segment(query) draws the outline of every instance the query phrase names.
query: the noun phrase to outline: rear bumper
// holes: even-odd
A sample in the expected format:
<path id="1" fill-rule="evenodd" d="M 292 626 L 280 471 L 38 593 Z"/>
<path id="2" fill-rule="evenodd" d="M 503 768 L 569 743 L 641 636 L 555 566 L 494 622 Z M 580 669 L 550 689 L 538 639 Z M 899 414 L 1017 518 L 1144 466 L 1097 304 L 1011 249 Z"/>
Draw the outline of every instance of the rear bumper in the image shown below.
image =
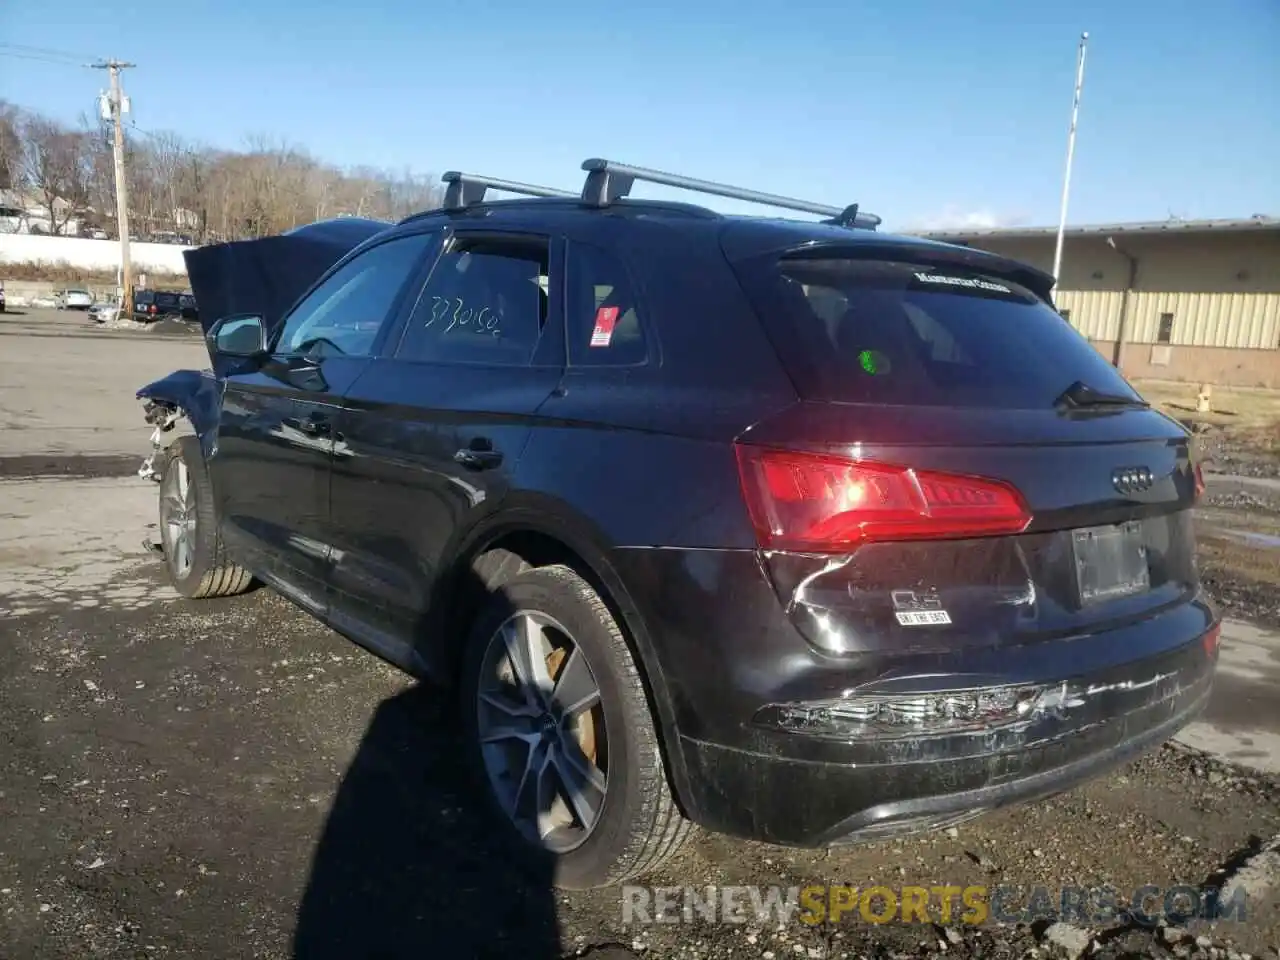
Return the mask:
<path id="1" fill-rule="evenodd" d="M 783 844 L 812 847 L 934 829 L 992 809 L 1057 793 L 1158 746 L 1203 710 L 1212 686 L 1218 648 L 1203 638 L 1216 635 L 1217 616 L 1203 596 L 1190 596 L 1149 614 L 1095 633 L 1079 633 L 1019 644 L 980 643 L 904 648 L 896 637 L 882 638 L 879 648 L 845 656 L 824 655 L 795 629 L 749 551 L 665 551 L 634 549 L 614 554 L 637 608 L 649 672 L 657 671 L 667 752 L 678 797 L 686 814 L 709 830 Z M 976 697 L 982 709 L 956 725 L 929 719 L 914 727 L 915 707 Z M 872 700 L 888 700 L 903 708 L 890 723 L 847 722 Z M 1031 698 L 1026 713 L 1020 712 L 1024 694 Z"/>
<path id="2" fill-rule="evenodd" d="M 1059 793 L 1159 746 L 1203 710 L 1211 693 L 1216 652 L 1198 638 L 1165 656 L 1142 660 L 1102 674 L 1081 676 L 1068 681 L 1069 689 L 1083 692 L 1079 705 L 1012 730 L 823 744 L 827 759 L 799 758 L 794 753 L 814 753 L 805 733 L 783 734 L 794 741 L 789 746 L 772 739 L 770 753 L 723 746 L 681 737 L 680 748 L 701 823 L 712 830 L 789 845 L 820 846 L 877 839 L 941 828 L 1010 804 L 1034 800 Z M 853 762 L 839 761 L 841 752 Z"/>

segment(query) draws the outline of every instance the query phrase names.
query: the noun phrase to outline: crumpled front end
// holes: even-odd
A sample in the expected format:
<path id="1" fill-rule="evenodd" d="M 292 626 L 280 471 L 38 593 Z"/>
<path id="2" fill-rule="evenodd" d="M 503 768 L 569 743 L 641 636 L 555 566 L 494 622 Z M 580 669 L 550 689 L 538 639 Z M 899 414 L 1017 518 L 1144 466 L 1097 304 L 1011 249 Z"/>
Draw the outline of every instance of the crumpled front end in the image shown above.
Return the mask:
<path id="1" fill-rule="evenodd" d="M 286 313 L 336 262 L 391 225 L 384 222 L 360 218 L 339 218 L 306 225 L 283 235 L 203 246 L 183 253 L 194 301 L 199 304 L 198 318 L 210 352 L 211 368 L 201 371 L 182 369 L 137 390 L 136 397 L 145 401 L 144 418 L 153 428 L 151 439 L 153 450 L 137 471 L 142 478 L 159 480 L 154 464 L 164 437 L 183 419 L 189 419 L 206 458 L 214 453 L 222 390 L 222 377 L 234 371 L 213 350 L 207 335 L 218 319 L 238 313 L 261 315 L 269 330 L 281 321 Z"/>
<path id="2" fill-rule="evenodd" d="M 164 437 L 173 431 L 183 419 L 189 419 L 206 457 L 210 456 L 215 436 L 222 385 L 211 370 L 180 370 L 138 389 L 136 398 L 144 401 L 144 421 L 153 427 L 150 439 L 152 449 L 139 468 L 138 477 L 159 482 L 160 476 L 155 469 L 156 458 L 164 447 Z"/>

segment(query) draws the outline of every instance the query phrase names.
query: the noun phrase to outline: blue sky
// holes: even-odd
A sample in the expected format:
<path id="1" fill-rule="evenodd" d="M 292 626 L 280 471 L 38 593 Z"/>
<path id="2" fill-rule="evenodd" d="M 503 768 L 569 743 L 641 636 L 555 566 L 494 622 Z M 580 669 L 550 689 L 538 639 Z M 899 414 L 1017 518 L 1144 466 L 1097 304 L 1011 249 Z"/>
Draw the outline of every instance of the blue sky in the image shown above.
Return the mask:
<path id="1" fill-rule="evenodd" d="M 514 0 L 259 0 L 255 2 L 48 0 L 0 3 L 0 42 L 125 59 L 139 65 L 125 74 L 137 125 L 224 147 L 242 147 L 248 134 L 265 134 L 300 145 L 327 162 L 432 172 L 459 169 L 577 189 L 581 159 L 596 155 L 842 206 L 853 200 L 882 215 L 890 228 L 991 222 L 1056 223 L 1079 32 L 1091 32 L 1069 216 L 1071 222 L 1280 214 L 1280 7 L 1278 0 L 1123 0 L 803 2 L 766 0 L 654 0 L 633 4 Z M 76 66 L 0 55 L 0 96 L 70 121 L 92 105 L 105 76 Z M 637 189 L 637 195 L 676 196 L 659 188 Z M 712 200 L 718 209 L 752 209 Z"/>

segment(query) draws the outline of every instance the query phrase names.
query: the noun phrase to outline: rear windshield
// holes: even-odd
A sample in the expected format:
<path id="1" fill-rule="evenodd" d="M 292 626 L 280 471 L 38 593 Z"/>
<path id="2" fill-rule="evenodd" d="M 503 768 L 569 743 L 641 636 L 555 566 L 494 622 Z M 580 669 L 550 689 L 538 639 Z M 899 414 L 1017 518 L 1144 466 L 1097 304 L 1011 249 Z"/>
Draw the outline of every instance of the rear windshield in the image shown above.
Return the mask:
<path id="1" fill-rule="evenodd" d="M 804 395 L 812 399 L 892 404 L 1013 408 L 1047 408 L 1076 380 L 1102 392 L 1136 396 L 1114 369 L 1079 333 L 1033 293 L 1008 280 L 947 268 L 900 262 L 850 259 L 783 259 L 771 273 L 757 272 L 743 280 L 760 302 L 761 314 L 776 329 L 775 343 Z"/>

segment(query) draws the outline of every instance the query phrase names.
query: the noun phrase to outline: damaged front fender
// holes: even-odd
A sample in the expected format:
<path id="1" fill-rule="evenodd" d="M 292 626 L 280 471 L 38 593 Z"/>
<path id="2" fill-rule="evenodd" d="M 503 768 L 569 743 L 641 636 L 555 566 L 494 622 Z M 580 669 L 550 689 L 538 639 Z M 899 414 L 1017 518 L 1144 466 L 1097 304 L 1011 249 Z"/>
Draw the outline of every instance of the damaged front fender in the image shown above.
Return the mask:
<path id="1" fill-rule="evenodd" d="M 144 413 L 145 421 L 154 427 L 151 437 L 152 451 L 140 467 L 138 474 L 145 479 L 160 480 L 154 468 L 155 459 L 162 447 L 162 438 L 184 417 L 190 421 L 206 458 L 212 456 L 221 399 L 222 384 L 210 370 L 200 371 L 186 369 L 176 371 L 139 389 L 135 398 L 145 401 Z"/>

